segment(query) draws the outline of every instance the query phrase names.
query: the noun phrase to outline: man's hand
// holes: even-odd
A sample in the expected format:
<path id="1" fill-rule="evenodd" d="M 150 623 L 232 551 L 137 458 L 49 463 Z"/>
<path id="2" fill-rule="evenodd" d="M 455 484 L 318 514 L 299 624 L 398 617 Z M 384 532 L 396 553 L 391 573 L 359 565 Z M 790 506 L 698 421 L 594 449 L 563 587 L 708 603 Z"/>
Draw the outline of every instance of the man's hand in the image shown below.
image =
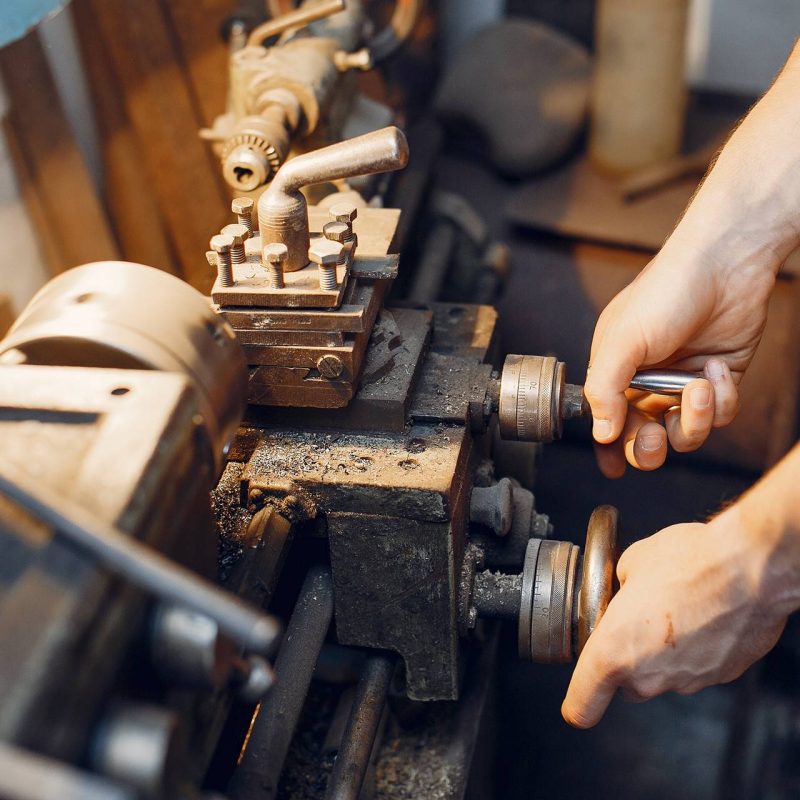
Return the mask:
<path id="1" fill-rule="evenodd" d="M 728 425 L 738 411 L 738 385 L 755 352 L 765 326 L 769 296 L 775 281 L 774 271 L 760 265 L 732 268 L 714 263 L 672 240 L 636 279 L 609 304 L 598 321 L 592 345 L 591 366 L 584 389 L 592 409 L 599 466 L 607 477 L 619 477 L 625 470 L 625 460 L 640 469 L 651 470 L 662 465 L 666 457 L 668 440 L 679 453 L 698 449 L 713 428 Z M 691 382 L 685 389 L 678 407 L 674 398 L 626 389 L 636 369 L 662 367 L 704 372 L 704 378 Z"/>
<path id="2" fill-rule="evenodd" d="M 742 527 L 739 515 L 731 510 L 707 524 L 694 523 L 673 526 L 631 546 L 620 559 L 617 569 L 621 587 L 580 655 L 562 709 L 563 718 L 574 727 L 589 728 L 601 719 L 618 688 L 630 699 L 643 700 L 671 690 L 690 695 L 709 685 L 732 681 L 774 646 L 785 624 L 788 610 L 765 599 L 765 581 L 771 549 L 766 538 L 754 537 Z"/>
<path id="3" fill-rule="evenodd" d="M 667 438 L 679 452 L 698 448 L 713 427 L 731 422 L 738 408 L 737 386 L 750 362 L 765 325 L 768 297 L 781 263 L 800 242 L 800 161 L 797 132 L 800 121 L 800 42 L 778 78 L 729 139 L 665 246 L 636 280 L 613 300 L 600 318 L 595 332 L 585 390 L 594 418 L 594 432 L 601 469 L 608 477 L 620 477 L 627 461 L 640 469 L 655 469 L 665 461 Z M 688 386 L 676 411 L 670 398 L 625 390 L 636 369 L 667 367 L 704 372 L 706 378 Z"/>

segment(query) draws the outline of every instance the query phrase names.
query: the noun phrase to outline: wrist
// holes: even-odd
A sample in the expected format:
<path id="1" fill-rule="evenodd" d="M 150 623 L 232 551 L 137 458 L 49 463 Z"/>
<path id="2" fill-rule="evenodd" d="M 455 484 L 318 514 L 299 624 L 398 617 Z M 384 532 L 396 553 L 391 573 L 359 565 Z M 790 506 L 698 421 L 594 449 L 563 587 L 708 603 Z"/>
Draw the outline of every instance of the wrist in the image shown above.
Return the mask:
<path id="1" fill-rule="evenodd" d="M 723 165 L 718 165 L 698 192 L 665 246 L 689 253 L 722 279 L 735 273 L 747 273 L 756 278 L 764 275 L 775 276 L 788 256 L 800 242 L 797 229 L 787 222 L 779 222 L 778 206 L 782 203 L 775 193 L 766 198 L 757 210 L 741 199 L 752 193 L 747 177 L 740 174 L 729 178 Z"/>
<path id="2" fill-rule="evenodd" d="M 720 546 L 737 550 L 743 565 L 743 579 L 746 585 L 741 588 L 747 591 L 766 616 L 776 618 L 784 618 L 800 608 L 800 536 L 787 521 L 779 508 L 766 509 L 751 493 L 745 496 L 714 518 L 708 523 L 720 534 Z"/>

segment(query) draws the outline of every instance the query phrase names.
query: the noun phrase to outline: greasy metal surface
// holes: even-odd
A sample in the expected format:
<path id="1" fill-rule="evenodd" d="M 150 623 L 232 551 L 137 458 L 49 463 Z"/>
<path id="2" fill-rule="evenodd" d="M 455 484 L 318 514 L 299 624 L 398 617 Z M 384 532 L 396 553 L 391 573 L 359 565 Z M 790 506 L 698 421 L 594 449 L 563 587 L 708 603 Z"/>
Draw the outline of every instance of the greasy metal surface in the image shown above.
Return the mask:
<path id="1" fill-rule="evenodd" d="M 522 570 L 529 538 L 549 538 L 552 534 L 552 527 L 547 516 L 536 512 L 534 494 L 521 487 L 513 487 L 513 503 L 514 507 L 511 531 L 504 537 L 498 537 L 484 529 L 470 530 L 470 539 L 483 550 L 486 567 L 494 569 L 502 569 L 517 572 Z"/>
<path id="2" fill-rule="evenodd" d="M 350 303 L 360 305 L 364 310 L 361 320 L 362 330 L 347 338 L 349 348 L 348 361 L 351 369 L 345 379 L 333 380 L 317 375 L 317 360 L 326 353 L 310 349 L 303 354 L 294 344 L 281 349 L 280 358 L 285 358 L 291 364 L 283 365 L 256 366 L 251 372 L 249 387 L 249 400 L 251 404 L 293 407 L 338 408 L 347 405 L 356 390 L 356 382 L 362 368 L 367 348 L 387 287 L 387 281 L 351 280 L 344 298 Z M 297 364 L 299 353 L 307 356 L 305 363 L 292 368 L 291 363 Z M 302 334 L 298 334 L 298 340 L 302 342 Z"/>
<path id="3" fill-rule="evenodd" d="M 491 529 L 493 533 L 499 536 L 506 536 L 512 528 L 514 511 L 513 494 L 513 485 L 510 479 L 503 478 L 492 486 L 486 487 L 473 487 L 470 498 L 470 523 L 483 525 Z"/>
<path id="4" fill-rule="evenodd" d="M 348 720 L 327 786 L 326 800 L 358 800 L 361 792 L 383 713 L 395 665 L 395 658 L 380 654 L 370 656 L 365 662 L 363 674 L 358 684 Z"/>
<path id="5" fill-rule="evenodd" d="M 462 692 L 458 702 L 428 704 L 415 724 L 403 726 L 394 720 L 390 725 L 377 759 L 375 800 L 463 800 L 467 797 L 491 798 L 488 787 L 473 781 L 474 775 L 472 770 L 475 760 L 492 762 L 491 747 L 481 748 L 479 742 L 489 742 L 480 734 L 492 733 L 483 729 L 491 703 L 491 689 L 496 671 L 498 628 L 496 624 L 488 627 L 485 641 L 481 647 L 466 649 Z"/>
<path id="6" fill-rule="evenodd" d="M 34 465 L 39 486 L 51 488 L 92 510 L 95 515 L 168 554 L 181 553 L 185 562 L 202 574 L 211 575 L 216 561 L 208 501 L 212 473 L 206 453 L 198 448 L 195 419 L 197 410 L 184 377 L 148 371 L 22 366 L 3 366 L 0 384 L 0 460 L 10 473 L 29 474 Z M 15 645 L 0 652 L 0 734 L 6 740 L 75 759 L 85 745 L 88 730 L 108 692 L 124 652 L 143 619 L 144 596 L 130 586 L 112 579 L 108 572 L 29 517 L 24 517 L 2 498 L 3 518 L 18 519 L 28 533 L 21 539 L 0 522 L 4 565 L 0 596 L 0 638 Z"/>
<path id="7" fill-rule="evenodd" d="M 231 781 L 228 794 L 234 800 L 248 800 L 252 797 L 272 798 L 276 796 L 280 774 L 306 698 L 314 669 L 333 614 L 333 589 L 329 569 L 314 566 L 307 576 L 287 627 L 283 642 L 277 656 L 274 669 L 276 678 L 275 686 L 262 704 L 253 724 L 247 746 Z"/>
<path id="8" fill-rule="evenodd" d="M 586 544 L 584 550 L 581 582 L 577 600 L 578 610 L 575 646 L 576 655 L 580 654 L 589 637 L 606 610 L 613 595 L 618 554 L 619 512 L 614 506 L 605 505 L 597 508 L 593 511 L 587 527 Z"/>
<path id="9" fill-rule="evenodd" d="M 403 516 L 343 513 L 328 514 L 328 538 L 337 599 L 336 628 L 339 643 L 393 650 L 404 659 L 408 696 L 418 700 L 454 699 L 458 696 L 459 664 L 455 562 L 454 549 L 464 547 L 463 520 L 435 522 L 420 521 Z"/>
<path id="10" fill-rule="evenodd" d="M 492 572 L 487 570 L 476 573 L 472 599 L 479 616 L 493 618 L 502 618 L 517 621 L 520 613 L 522 592 L 522 575 L 509 575 L 499 572 Z"/>
<path id="11" fill-rule="evenodd" d="M 235 433 L 244 409 L 246 393 L 246 371 L 243 355 L 229 326 L 210 309 L 207 299 L 186 283 L 160 270 L 124 262 L 101 262 L 68 270 L 47 283 L 28 305 L 0 345 L 0 353 L 16 348 L 26 355 L 28 364 L 148 369 L 185 374 L 196 391 L 203 425 L 207 429 L 218 471 L 222 470 L 222 455 Z"/>
<path id="12" fill-rule="evenodd" d="M 383 309 L 372 331 L 370 342 L 365 354 L 358 391 L 345 407 L 332 409 L 298 408 L 272 408 L 262 413 L 252 408 L 248 417 L 253 423 L 263 419 L 272 424 L 284 424 L 295 429 L 304 425 L 315 428 L 334 427 L 341 431 L 381 431 L 400 432 L 406 428 L 411 395 L 423 360 L 422 355 L 430 340 L 431 312 L 409 309 Z M 298 400 L 298 394 L 290 394 L 290 387 L 286 387 L 286 396 Z"/>
<path id="13" fill-rule="evenodd" d="M 281 499 L 289 495 L 320 512 L 357 512 L 370 514 L 378 510 L 387 515 L 409 516 L 419 520 L 446 521 L 452 512 L 459 473 L 464 469 L 470 439 L 464 428 L 420 425 L 401 433 L 362 434 L 264 429 L 242 476 L 243 486 L 250 491 L 259 490 L 264 497 Z"/>
<path id="14" fill-rule="evenodd" d="M 472 434 L 467 426 L 471 399 L 483 408 L 487 381 L 481 381 L 482 397 L 471 398 L 476 373 L 486 378 L 492 367 L 482 363 L 493 347 L 496 315 L 493 308 L 437 304 L 433 307 L 434 329 L 428 354 L 424 350 L 431 313 L 408 308 L 385 312 L 374 331 L 362 388 L 347 410 L 329 414 L 273 410 L 251 414 L 250 422 L 265 426 L 254 430 L 243 475 L 243 493 L 302 518 L 325 513 L 337 600 L 337 634 L 341 643 L 395 650 L 404 659 L 409 690 L 417 698 L 455 698 L 458 692 L 458 597 L 465 540 L 468 479 Z M 533 525 L 532 500 L 521 499 L 520 525 L 528 539 Z M 428 421 L 407 426 L 407 408 L 418 414 L 423 397 Z M 447 380 L 434 368 L 424 374 L 425 362 L 448 368 Z M 421 362 L 423 371 L 413 383 Z"/>
<path id="15" fill-rule="evenodd" d="M 258 202 L 259 227 L 263 243 L 283 242 L 290 252 L 285 270 L 289 272 L 304 268 L 308 262 L 309 222 L 306 202 L 300 190 L 303 186 L 343 178 L 401 169 L 408 160 L 408 147 L 404 135 L 398 128 L 389 127 L 299 156 L 284 164 Z"/>
<path id="16" fill-rule="evenodd" d="M 308 331 L 321 332 L 360 332 L 364 330 L 364 307 L 360 305 L 342 305 L 339 309 L 332 311 L 303 309 L 302 310 L 266 309 L 239 307 L 219 307 L 219 312 L 234 329 L 245 330 L 250 329 L 295 334 Z"/>

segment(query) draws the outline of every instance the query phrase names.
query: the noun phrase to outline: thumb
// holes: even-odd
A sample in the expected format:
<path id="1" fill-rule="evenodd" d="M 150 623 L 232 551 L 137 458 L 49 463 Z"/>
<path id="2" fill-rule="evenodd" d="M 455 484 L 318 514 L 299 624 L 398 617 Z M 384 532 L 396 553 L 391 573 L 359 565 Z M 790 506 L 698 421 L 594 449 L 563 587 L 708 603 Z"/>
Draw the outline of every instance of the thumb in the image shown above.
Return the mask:
<path id="1" fill-rule="evenodd" d="M 624 337 L 606 335 L 598 342 L 596 333 L 593 345 L 593 354 L 584 389 L 585 396 L 591 408 L 593 419 L 593 437 L 599 444 L 607 444 L 616 440 L 622 432 L 627 414 L 628 404 L 625 392 L 639 365 L 638 355 L 631 347 L 630 341 L 626 342 Z"/>
<path id="2" fill-rule="evenodd" d="M 574 727 L 583 729 L 592 727 L 600 721 L 612 700 L 617 689 L 617 684 L 612 671 L 604 667 L 604 662 L 591 647 L 592 637 L 590 637 L 577 663 L 561 709 L 564 720 Z"/>

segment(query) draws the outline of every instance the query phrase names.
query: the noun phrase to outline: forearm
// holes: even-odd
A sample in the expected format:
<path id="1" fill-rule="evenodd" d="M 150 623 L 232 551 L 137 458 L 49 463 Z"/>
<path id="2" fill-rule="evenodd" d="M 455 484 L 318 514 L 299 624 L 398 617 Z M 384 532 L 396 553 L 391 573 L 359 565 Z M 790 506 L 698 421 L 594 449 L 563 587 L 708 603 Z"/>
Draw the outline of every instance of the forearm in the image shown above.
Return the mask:
<path id="1" fill-rule="evenodd" d="M 713 520 L 711 524 L 732 530 L 745 532 L 747 552 L 752 560 L 752 568 L 758 594 L 762 599 L 765 609 L 779 615 L 791 613 L 800 607 L 800 444 L 797 444 L 778 464 L 735 503 Z"/>
<path id="2" fill-rule="evenodd" d="M 728 141 L 675 231 L 668 245 L 691 248 L 725 266 L 736 268 L 748 265 L 757 265 L 776 272 L 790 252 L 800 244 L 800 85 L 800 41 L 772 87 L 747 115 Z"/>

